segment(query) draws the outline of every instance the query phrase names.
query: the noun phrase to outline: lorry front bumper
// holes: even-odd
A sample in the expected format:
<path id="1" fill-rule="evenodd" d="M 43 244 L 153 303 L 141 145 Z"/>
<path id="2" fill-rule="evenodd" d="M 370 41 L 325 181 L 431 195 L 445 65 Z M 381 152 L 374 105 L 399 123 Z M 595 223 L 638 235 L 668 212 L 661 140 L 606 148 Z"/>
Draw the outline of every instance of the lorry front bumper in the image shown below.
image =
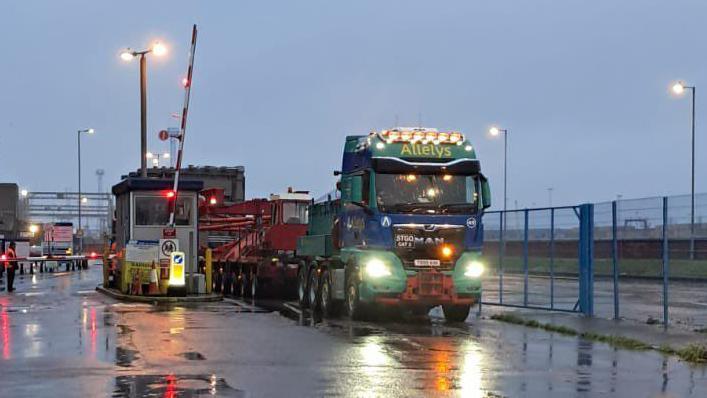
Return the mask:
<path id="1" fill-rule="evenodd" d="M 388 305 L 409 304 L 431 306 L 450 304 L 459 305 L 473 305 L 478 302 L 481 294 L 481 284 L 478 280 L 471 284 L 455 284 L 455 279 L 453 275 L 442 272 L 418 272 L 407 277 L 406 285 L 401 293 L 391 292 L 384 286 L 380 286 L 375 282 L 368 282 L 364 284 L 361 296 L 364 300 Z"/>

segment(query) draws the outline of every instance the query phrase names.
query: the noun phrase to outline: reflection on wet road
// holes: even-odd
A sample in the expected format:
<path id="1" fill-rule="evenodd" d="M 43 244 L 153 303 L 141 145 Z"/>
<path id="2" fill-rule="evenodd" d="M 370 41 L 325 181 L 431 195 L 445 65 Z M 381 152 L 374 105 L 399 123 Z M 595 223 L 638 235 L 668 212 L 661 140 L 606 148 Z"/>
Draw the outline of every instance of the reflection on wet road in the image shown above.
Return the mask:
<path id="1" fill-rule="evenodd" d="M 0 396 L 38 397 L 109 396 L 119 397 L 266 396 L 463 396 L 467 397 L 518 396 L 707 396 L 707 371 L 702 367 L 693 367 L 656 353 L 616 350 L 606 345 L 483 319 L 472 319 L 467 325 L 449 326 L 436 317 L 383 323 L 364 323 L 341 320 L 319 322 L 305 317 L 293 319 L 244 304 L 226 302 L 187 306 L 158 306 L 117 302 L 94 292 L 101 270 L 95 269 L 82 273 L 26 276 L 19 281 L 15 294 L 0 293 Z"/>

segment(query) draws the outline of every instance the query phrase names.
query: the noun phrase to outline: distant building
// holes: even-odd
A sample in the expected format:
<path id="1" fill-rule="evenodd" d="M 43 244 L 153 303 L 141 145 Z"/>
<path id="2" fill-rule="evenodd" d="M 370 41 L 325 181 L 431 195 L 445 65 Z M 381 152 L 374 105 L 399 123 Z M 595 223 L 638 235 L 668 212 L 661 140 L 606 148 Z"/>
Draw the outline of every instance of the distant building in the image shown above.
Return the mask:
<path id="1" fill-rule="evenodd" d="M 203 181 L 204 189 L 216 188 L 220 188 L 224 190 L 224 202 L 240 202 L 244 201 L 245 195 L 245 170 L 243 166 L 226 167 L 204 166 L 196 166 L 191 165 L 181 169 L 180 178 Z M 148 177 L 170 178 L 174 178 L 175 169 L 168 167 L 155 167 L 147 169 Z M 135 177 L 139 176 L 139 170 L 129 174 L 129 177 Z M 127 176 L 123 176 L 124 180 Z"/>
<path id="2" fill-rule="evenodd" d="M 19 217 L 18 213 L 19 207 L 19 189 L 17 183 L 0 183 L 0 235 L 4 235 L 5 238 L 16 238 L 19 230 Z"/>

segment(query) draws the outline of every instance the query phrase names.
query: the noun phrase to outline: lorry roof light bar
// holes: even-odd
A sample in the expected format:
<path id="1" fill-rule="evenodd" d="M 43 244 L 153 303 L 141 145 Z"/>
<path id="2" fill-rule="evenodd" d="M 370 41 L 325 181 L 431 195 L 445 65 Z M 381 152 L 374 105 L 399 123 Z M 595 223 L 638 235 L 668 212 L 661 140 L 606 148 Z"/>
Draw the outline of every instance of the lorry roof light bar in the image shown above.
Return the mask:
<path id="1" fill-rule="evenodd" d="M 403 142 L 408 142 L 413 143 L 420 142 L 423 144 L 431 143 L 436 144 L 452 144 L 461 145 L 465 138 L 462 133 L 453 131 L 449 132 L 441 132 L 436 129 L 424 128 L 393 128 L 395 129 L 383 130 L 380 132 L 372 132 L 371 134 L 379 136 L 380 139 L 388 143 Z"/>

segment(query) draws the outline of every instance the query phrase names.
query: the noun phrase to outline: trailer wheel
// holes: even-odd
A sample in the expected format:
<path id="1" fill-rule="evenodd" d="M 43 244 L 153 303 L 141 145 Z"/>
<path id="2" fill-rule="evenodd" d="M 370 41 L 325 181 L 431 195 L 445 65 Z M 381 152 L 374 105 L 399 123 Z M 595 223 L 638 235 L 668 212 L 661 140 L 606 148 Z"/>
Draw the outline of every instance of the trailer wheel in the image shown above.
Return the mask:
<path id="1" fill-rule="evenodd" d="M 358 277 L 351 275 L 348 279 L 347 283 L 346 302 L 346 307 L 349 318 L 356 321 L 363 320 L 367 317 L 365 305 L 360 301 L 359 290 L 359 284 Z"/>
<path id="2" fill-rule="evenodd" d="M 469 315 L 471 305 L 443 305 L 442 307 L 445 318 L 447 322 L 461 323 L 465 321 Z"/>
<path id="3" fill-rule="evenodd" d="M 251 273 L 250 276 L 250 295 L 253 300 L 256 296 L 257 286 L 257 276 L 255 273 Z"/>
<path id="4" fill-rule="evenodd" d="M 308 294 L 308 300 L 310 304 L 310 308 L 313 312 L 319 309 L 319 297 L 321 296 L 320 285 L 320 275 L 316 267 L 311 269 L 309 279 L 308 287 L 309 285 Z"/>
<path id="5" fill-rule="evenodd" d="M 307 293 L 307 268 L 305 265 L 301 265 L 299 270 L 297 280 L 297 291 L 299 304 L 302 309 L 308 308 Z"/>
<path id="6" fill-rule="evenodd" d="M 238 291 L 241 298 L 246 298 L 247 287 L 249 282 L 248 281 L 247 274 L 244 270 L 242 266 L 239 267 L 238 275 L 238 279 L 239 287 Z"/>
<path id="7" fill-rule="evenodd" d="M 329 270 L 325 269 L 321 275 L 320 281 L 321 285 L 320 304 L 321 312 L 324 317 L 333 317 L 337 315 L 338 310 L 338 306 L 333 300 L 332 293 L 332 289 Z"/>

